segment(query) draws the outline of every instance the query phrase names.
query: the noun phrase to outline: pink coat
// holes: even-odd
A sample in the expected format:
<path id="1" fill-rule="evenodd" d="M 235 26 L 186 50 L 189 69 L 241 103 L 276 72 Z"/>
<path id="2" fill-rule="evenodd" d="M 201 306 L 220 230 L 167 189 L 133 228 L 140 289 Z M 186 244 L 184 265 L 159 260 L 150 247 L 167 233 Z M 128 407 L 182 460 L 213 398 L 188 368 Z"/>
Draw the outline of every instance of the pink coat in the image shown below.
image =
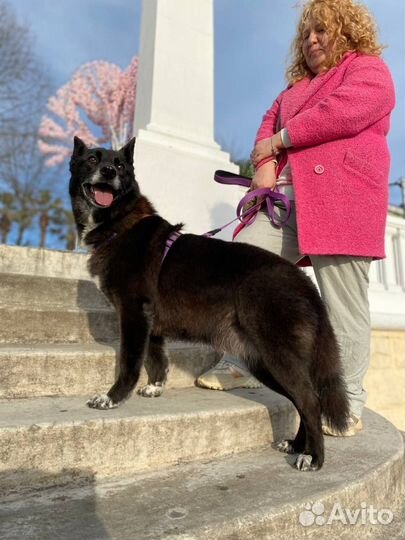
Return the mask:
<path id="1" fill-rule="evenodd" d="M 339 65 L 314 79 L 305 78 L 282 92 L 265 115 L 257 135 L 256 141 L 269 137 L 282 127 L 286 127 L 293 146 L 287 152 L 292 172 L 297 214 L 298 237 L 300 253 L 312 255 L 349 255 L 381 258 L 385 256 L 384 249 L 385 228 L 388 204 L 388 184 L 390 157 L 386 138 L 390 124 L 390 115 L 395 103 L 394 87 L 390 73 L 384 62 L 378 57 L 348 53 Z"/>

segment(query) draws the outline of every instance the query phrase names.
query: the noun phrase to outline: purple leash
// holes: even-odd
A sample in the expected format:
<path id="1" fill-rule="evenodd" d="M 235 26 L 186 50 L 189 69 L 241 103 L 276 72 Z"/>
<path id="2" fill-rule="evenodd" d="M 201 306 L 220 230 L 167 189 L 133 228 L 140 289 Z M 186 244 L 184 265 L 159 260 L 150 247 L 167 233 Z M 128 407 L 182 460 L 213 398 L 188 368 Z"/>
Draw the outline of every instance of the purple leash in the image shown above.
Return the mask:
<path id="1" fill-rule="evenodd" d="M 255 220 L 260 209 L 265 205 L 269 219 L 274 227 L 281 228 L 286 224 L 291 214 L 291 207 L 289 199 L 285 195 L 273 190 L 269 188 L 260 188 L 249 192 L 240 200 L 236 212 L 237 217 L 219 228 L 206 232 L 203 236 L 208 237 L 212 237 L 236 221 L 240 221 L 245 226 L 252 224 Z M 243 187 L 250 188 L 251 182 L 250 178 L 235 174 L 227 171 L 217 170 L 214 176 L 216 182 L 227 185 L 238 185 Z M 170 234 L 166 242 L 162 262 L 173 244 L 182 234 L 176 231 Z M 286 210 L 286 217 L 282 219 L 277 218 L 274 212 L 274 206 Z M 262 199 L 246 210 L 243 210 L 246 205 L 258 199 Z"/>
<path id="2" fill-rule="evenodd" d="M 271 222 L 275 227 L 280 228 L 286 224 L 291 214 L 291 205 L 288 197 L 283 194 L 268 188 L 260 188 L 248 192 L 240 201 L 237 207 L 236 213 L 237 217 L 228 223 L 217 229 L 208 232 L 203 236 L 213 236 L 234 222 L 238 220 L 245 226 L 252 224 L 255 221 L 257 214 L 264 204 L 269 218 Z M 238 185 L 243 187 L 250 188 L 251 184 L 251 179 L 231 172 L 220 170 L 216 170 L 214 177 L 216 182 L 227 185 Z M 274 212 L 274 206 L 286 210 L 286 217 L 282 219 L 277 218 Z M 260 198 L 263 199 L 246 210 L 243 210 L 246 205 Z"/>

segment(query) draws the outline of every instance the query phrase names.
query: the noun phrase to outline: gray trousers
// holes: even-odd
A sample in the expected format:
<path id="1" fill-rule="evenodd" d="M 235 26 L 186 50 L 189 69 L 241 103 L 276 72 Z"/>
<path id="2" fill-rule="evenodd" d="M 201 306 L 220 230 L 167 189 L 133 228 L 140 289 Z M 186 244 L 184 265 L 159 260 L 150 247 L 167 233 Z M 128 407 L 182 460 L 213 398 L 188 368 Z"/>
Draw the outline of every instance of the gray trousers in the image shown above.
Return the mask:
<path id="1" fill-rule="evenodd" d="M 310 256 L 311 261 L 321 295 L 326 304 L 330 317 L 340 348 L 345 380 L 349 396 L 351 413 L 360 417 L 367 398 L 367 394 L 363 387 L 363 380 L 369 365 L 370 355 L 370 321 L 368 297 L 368 288 L 369 282 L 368 275 L 371 261 L 371 257 L 337 256 Z M 302 257 L 298 250 L 297 227 L 294 201 L 291 201 L 292 211 L 288 224 L 281 229 L 273 227 L 266 215 L 260 212 L 253 224 L 243 229 L 235 238 L 235 242 L 243 242 L 263 248 L 279 255 L 295 263 Z M 239 364 L 240 360 L 228 357 L 229 360 Z"/>

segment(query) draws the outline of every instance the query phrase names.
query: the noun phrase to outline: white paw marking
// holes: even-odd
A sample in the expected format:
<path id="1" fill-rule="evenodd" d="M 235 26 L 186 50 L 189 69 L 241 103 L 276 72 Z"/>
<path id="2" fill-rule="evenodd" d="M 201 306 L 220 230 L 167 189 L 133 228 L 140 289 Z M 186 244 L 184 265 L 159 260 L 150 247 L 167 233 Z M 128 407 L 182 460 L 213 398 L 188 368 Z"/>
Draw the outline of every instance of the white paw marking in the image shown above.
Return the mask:
<path id="1" fill-rule="evenodd" d="M 313 470 L 315 469 L 312 465 L 311 467 L 312 459 L 313 459 L 311 455 L 307 454 L 298 454 L 298 456 L 295 463 L 295 467 L 299 470 L 304 471 Z"/>
<path id="2" fill-rule="evenodd" d="M 288 440 L 282 440 L 280 441 L 275 443 L 274 446 L 277 450 L 286 453 L 294 453 L 293 447 L 292 446 Z"/>
<path id="3" fill-rule="evenodd" d="M 159 397 L 163 392 L 163 387 L 162 383 L 157 383 L 153 384 L 148 384 L 138 389 L 137 392 L 140 395 L 144 397 Z"/>
<path id="4" fill-rule="evenodd" d="M 115 404 L 111 399 L 111 398 L 106 395 L 95 395 L 86 402 L 87 405 L 91 408 L 102 409 L 107 410 L 105 409 L 110 409 L 118 407 L 118 404 Z"/>

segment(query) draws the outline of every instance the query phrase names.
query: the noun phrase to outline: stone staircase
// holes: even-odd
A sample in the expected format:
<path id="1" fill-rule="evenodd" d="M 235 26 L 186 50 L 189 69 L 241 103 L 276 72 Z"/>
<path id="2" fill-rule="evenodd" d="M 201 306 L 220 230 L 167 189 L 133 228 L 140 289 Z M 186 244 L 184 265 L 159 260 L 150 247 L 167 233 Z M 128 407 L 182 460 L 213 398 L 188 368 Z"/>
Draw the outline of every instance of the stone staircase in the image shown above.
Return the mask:
<path id="1" fill-rule="evenodd" d="M 118 344 L 116 318 L 108 303 L 86 273 L 86 255 L 23 248 L 0 246 L 0 539 L 125 540 L 280 539 L 369 538 L 375 540 L 403 538 L 404 453 L 402 437 L 392 424 L 369 410 L 364 418 L 365 430 L 352 439 L 326 439 L 326 460 L 322 471 L 302 474 L 292 467 L 293 456 L 286 456 L 270 448 L 272 441 L 295 433 L 297 416 L 289 401 L 266 389 L 217 392 L 195 388 L 194 379 L 217 360 L 217 355 L 207 348 L 174 343 L 170 344 L 171 368 L 166 392 L 156 400 L 134 395 L 118 409 L 100 411 L 87 408 L 84 401 L 95 392 L 106 391 L 114 379 Z"/>

